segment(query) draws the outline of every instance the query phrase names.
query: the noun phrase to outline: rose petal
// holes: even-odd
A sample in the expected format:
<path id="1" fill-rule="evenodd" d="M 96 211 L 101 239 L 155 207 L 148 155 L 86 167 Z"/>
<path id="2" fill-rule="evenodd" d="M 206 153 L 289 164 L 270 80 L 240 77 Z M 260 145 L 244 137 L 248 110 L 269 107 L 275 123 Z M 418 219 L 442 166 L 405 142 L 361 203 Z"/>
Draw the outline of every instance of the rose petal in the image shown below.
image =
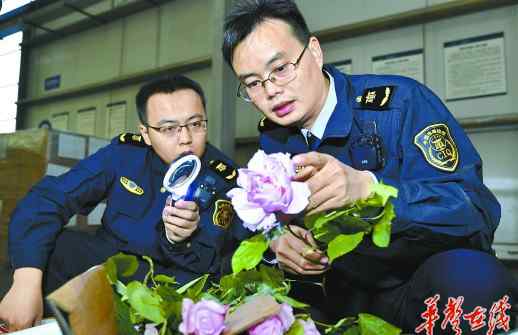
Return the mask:
<path id="1" fill-rule="evenodd" d="M 281 304 L 281 309 L 278 315 L 281 321 L 284 331 L 287 331 L 291 326 L 294 323 L 295 319 L 293 315 L 293 308 L 289 305 L 285 303 Z"/>
<path id="2" fill-rule="evenodd" d="M 257 229 L 262 230 L 266 232 L 268 231 L 279 224 L 275 214 L 271 213 L 271 214 L 266 215 L 264 219 L 257 225 Z"/>
<path id="3" fill-rule="evenodd" d="M 247 193 L 244 189 L 235 188 L 226 193 L 230 198 L 235 211 L 236 211 L 241 220 L 249 224 L 256 225 L 260 223 L 264 218 L 266 214 L 262 208 L 256 206 L 258 205 L 247 201 Z"/>
<path id="4" fill-rule="evenodd" d="M 292 192 L 293 197 L 288 209 L 282 212 L 289 214 L 297 214 L 305 209 L 309 202 L 308 198 L 311 194 L 309 188 L 306 183 L 300 182 L 291 182 Z"/>
<path id="5" fill-rule="evenodd" d="M 249 169 L 256 172 L 263 172 L 264 170 L 264 163 L 267 157 L 264 151 L 262 150 L 258 150 L 250 160 L 247 165 L 248 169 Z"/>
<path id="6" fill-rule="evenodd" d="M 275 154 L 271 154 L 268 156 L 279 162 L 283 167 L 288 176 L 291 177 L 295 175 L 295 170 L 293 162 L 292 162 L 289 154 L 287 153 L 273 153 Z"/>

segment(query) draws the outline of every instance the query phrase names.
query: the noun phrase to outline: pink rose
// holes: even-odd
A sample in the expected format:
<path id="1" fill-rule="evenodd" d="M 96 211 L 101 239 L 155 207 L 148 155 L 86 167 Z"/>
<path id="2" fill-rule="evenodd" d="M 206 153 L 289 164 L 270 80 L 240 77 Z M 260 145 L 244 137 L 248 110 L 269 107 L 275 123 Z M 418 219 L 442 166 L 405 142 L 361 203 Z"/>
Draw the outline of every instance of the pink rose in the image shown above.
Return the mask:
<path id="1" fill-rule="evenodd" d="M 304 329 L 304 334 L 307 335 L 320 335 L 320 333 L 317 329 L 313 320 L 310 319 L 306 321 L 299 319 L 298 321 L 301 323 Z"/>
<path id="2" fill-rule="evenodd" d="M 268 155 L 260 149 L 250 160 L 246 169 L 238 169 L 237 185 L 241 188 L 234 188 L 226 194 L 231 198 L 233 206 L 239 216 L 243 221 L 245 227 L 252 231 L 260 230 L 268 231 L 279 223 L 274 212 L 279 212 L 287 214 L 296 214 L 300 212 L 307 206 L 310 193 L 309 189 L 305 183 L 292 181 L 292 177 L 295 176 L 295 168 L 288 154 L 276 153 Z"/>
<path id="3" fill-rule="evenodd" d="M 224 329 L 224 320 L 228 307 L 213 301 L 207 300 L 202 300 L 195 304 L 191 299 L 184 298 L 182 304 L 182 322 L 179 327 L 180 332 L 185 335 L 220 335 Z"/>
<path id="4" fill-rule="evenodd" d="M 249 335 L 281 335 L 285 333 L 291 327 L 295 320 L 292 307 L 285 303 L 281 305 L 281 311 L 276 315 L 272 316 L 268 318 L 262 322 L 252 327 L 248 330 Z"/>

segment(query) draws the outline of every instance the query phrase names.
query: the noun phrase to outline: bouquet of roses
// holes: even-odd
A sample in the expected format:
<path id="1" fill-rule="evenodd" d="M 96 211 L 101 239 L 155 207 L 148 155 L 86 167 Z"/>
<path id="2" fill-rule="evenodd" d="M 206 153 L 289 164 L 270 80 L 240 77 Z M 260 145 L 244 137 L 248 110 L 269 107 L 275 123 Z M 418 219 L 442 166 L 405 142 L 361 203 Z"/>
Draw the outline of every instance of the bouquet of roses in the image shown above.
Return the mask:
<path id="1" fill-rule="evenodd" d="M 396 335 L 401 333 L 399 329 L 370 314 L 361 314 L 357 317 L 350 317 L 342 319 L 333 325 L 314 322 L 304 310 L 308 306 L 289 297 L 290 283 L 284 279 L 282 271 L 271 267 L 261 265 L 256 269 L 240 272 L 222 277 L 218 283 L 208 283 L 208 274 L 181 286 L 172 277 L 154 274 L 152 261 L 145 257 L 151 267 L 143 282 L 135 281 L 124 284 L 120 279 L 134 274 L 138 267 L 138 262 L 135 256 L 119 254 L 108 259 L 105 264 L 108 279 L 115 291 L 114 295 L 118 333 L 128 335 L 215 335 L 245 332 L 251 335 L 315 335 L 320 334 L 317 326 L 327 334 L 379 334 Z M 302 311 L 294 315 L 294 309 Z"/>
<path id="2" fill-rule="evenodd" d="M 301 213 L 307 207 L 310 190 L 305 183 L 292 180 L 295 175 L 295 167 L 288 154 L 276 153 L 268 155 L 260 149 L 249 162 L 246 169 L 239 169 L 237 181 L 239 188 L 232 189 L 227 194 L 231 199 L 234 208 L 248 230 L 259 233 L 241 243 L 232 260 L 232 268 L 234 273 L 255 268 L 260 262 L 271 241 L 283 232 L 284 225 L 279 218 Z M 372 234 L 373 243 L 380 247 L 387 247 L 390 241 L 391 223 L 395 215 L 393 206 L 389 199 L 397 197 L 397 189 L 382 183 L 372 184 L 371 195 L 368 199 L 358 201 L 339 210 L 304 217 L 304 226 L 313 234 L 314 238 L 325 246 L 330 262 L 354 249 L 363 239 L 366 234 Z"/>

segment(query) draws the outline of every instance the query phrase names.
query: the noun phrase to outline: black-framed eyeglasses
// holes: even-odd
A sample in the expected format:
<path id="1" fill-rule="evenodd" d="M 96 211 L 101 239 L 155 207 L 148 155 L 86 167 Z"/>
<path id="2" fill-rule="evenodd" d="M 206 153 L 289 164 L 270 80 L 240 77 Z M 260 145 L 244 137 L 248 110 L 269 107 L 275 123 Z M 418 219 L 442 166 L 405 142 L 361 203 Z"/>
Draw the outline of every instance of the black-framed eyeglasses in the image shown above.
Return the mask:
<path id="1" fill-rule="evenodd" d="M 256 97 L 264 92 L 265 83 L 269 81 L 277 85 L 282 86 L 286 85 L 295 79 L 297 75 L 296 70 L 309 44 L 309 40 L 295 62 L 288 62 L 273 69 L 269 74 L 265 80 L 254 80 L 248 83 L 240 82 L 237 93 L 237 96 L 248 102 L 250 102 Z"/>
<path id="2" fill-rule="evenodd" d="M 182 128 L 186 128 L 191 134 L 196 133 L 204 133 L 207 129 L 208 119 L 204 119 L 202 120 L 195 120 L 184 124 L 168 123 L 158 127 L 156 126 L 146 125 L 146 127 L 154 130 L 165 136 L 169 137 L 173 137 L 181 135 Z"/>

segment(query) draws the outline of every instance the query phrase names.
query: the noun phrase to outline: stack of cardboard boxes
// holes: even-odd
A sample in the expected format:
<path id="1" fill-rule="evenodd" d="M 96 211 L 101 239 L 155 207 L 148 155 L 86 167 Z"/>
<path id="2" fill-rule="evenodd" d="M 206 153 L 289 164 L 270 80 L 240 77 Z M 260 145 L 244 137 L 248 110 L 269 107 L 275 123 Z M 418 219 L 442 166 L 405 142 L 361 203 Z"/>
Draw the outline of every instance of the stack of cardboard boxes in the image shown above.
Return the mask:
<path id="1" fill-rule="evenodd" d="M 7 240 L 7 232 L 10 216 L 18 201 L 23 198 L 33 185 L 46 175 L 59 175 L 66 172 L 80 160 L 93 153 L 103 146 L 108 144 L 109 140 L 59 131 L 49 131 L 45 129 L 35 129 L 33 130 L 23 130 L 8 134 L 0 134 L 0 264 L 6 262 Z M 70 221 L 69 225 L 76 225 L 80 228 L 86 227 L 90 224 L 99 224 L 103 209 L 102 204 L 88 216 L 75 216 Z"/>

